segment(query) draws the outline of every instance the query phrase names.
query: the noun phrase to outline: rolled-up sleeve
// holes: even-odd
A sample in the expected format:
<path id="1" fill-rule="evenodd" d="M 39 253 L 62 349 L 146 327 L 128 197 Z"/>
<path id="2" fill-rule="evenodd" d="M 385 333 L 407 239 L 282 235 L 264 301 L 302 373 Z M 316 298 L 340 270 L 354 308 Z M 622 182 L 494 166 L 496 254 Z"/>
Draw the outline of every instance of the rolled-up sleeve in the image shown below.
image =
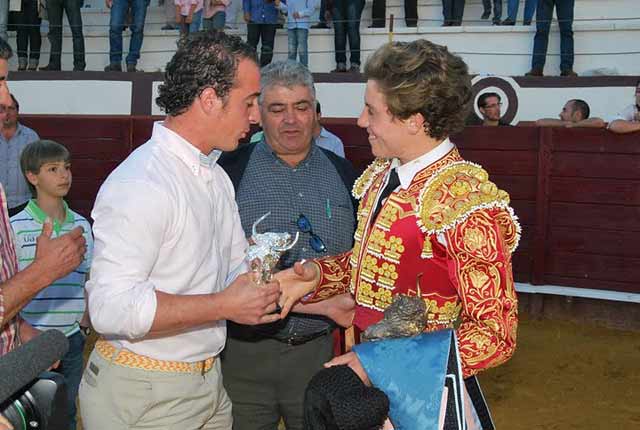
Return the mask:
<path id="1" fill-rule="evenodd" d="M 157 304 L 154 284 L 149 280 L 149 276 L 156 262 L 170 224 L 170 215 L 169 200 L 166 193 L 143 181 L 111 181 L 104 184 L 98 195 L 93 211 L 94 254 L 92 263 L 90 280 L 86 284 L 89 311 L 92 323 L 96 330 L 103 335 L 123 337 L 133 339 L 144 337 L 151 328 L 155 315 Z"/>

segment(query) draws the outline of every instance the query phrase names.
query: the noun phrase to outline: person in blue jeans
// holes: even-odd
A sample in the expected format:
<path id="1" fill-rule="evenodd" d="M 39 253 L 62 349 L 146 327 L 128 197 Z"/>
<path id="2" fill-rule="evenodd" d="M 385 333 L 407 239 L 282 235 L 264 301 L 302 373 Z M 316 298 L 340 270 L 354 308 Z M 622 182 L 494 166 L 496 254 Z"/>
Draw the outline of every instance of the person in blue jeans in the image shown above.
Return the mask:
<path id="1" fill-rule="evenodd" d="M 520 0 L 508 0 L 508 6 L 507 17 L 502 23 L 502 25 L 515 25 L 519 8 Z M 531 25 L 532 19 L 536 9 L 537 4 L 537 0 L 525 0 L 524 8 L 523 25 Z"/>
<path id="2" fill-rule="evenodd" d="M 347 72 L 346 61 L 346 45 L 348 37 L 350 52 L 350 67 L 348 72 L 359 73 L 361 61 L 360 56 L 360 19 L 365 4 L 365 0 L 334 0 L 332 7 L 332 14 L 334 26 L 335 59 L 338 66 L 331 72 Z"/>
<path id="3" fill-rule="evenodd" d="M 534 45 L 532 59 L 532 68 L 525 76 L 543 76 L 543 72 L 546 59 L 550 27 L 553 16 L 553 10 L 555 6 L 560 30 L 560 40 L 561 62 L 560 66 L 561 76 L 574 77 L 578 75 L 573 71 L 574 55 L 574 43 L 572 26 L 574 14 L 574 6 L 575 0 L 538 0 L 536 20 L 536 33 L 534 39 Z"/>
<path id="4" fill-rule="evenodd" d="M 142 45 L 145 19 L 148 5 L 150 0 L 105 0 L 106 6 L 111 9 L 110 18 L 109 38 L 110 46 L 109 59 L 110 63 L 103 69 L 106 71 L 122 71 L 123 43 L 123 39 L 122 35 L 128 10 L 131 6 L 132 20 L 130 26 L 131 34 L 129 50 L 126 60 L 126 68 L 127 72 L 137 72 L 137 62 L 140 56 L 140 52 Z"/>
<path id="5" fill-rule="evenodd" d="M 259 63 L 261 68 L 272 62 L 275 36 L 278 22 L 280 0 L 243 0 L 244 19 L 247 24 L 247 43 L 252 47 L 257 50 L 258 43 L 261 42 L 260 56 Z"/>
<path id="6" fill-rule="evenodd" d="M 298 54 L 302 65 L 308 66 L 308 36 L 311 18 L 313 14 L 318 7 L 318 0 L 285 0 L 280 3 L 280 9 L 287 13 L 288 45 L 288 59 L 296 61 Z"/>
<path id="7" fill-rule="evenodd" d="M 85 50 L 81 9 L 85 0 L 46 0 L 46 8 L 49 21 L 49 31 L 48 36 L 50 44 L 50 57 L 49 64 L 39 69 L 45 71 L 61 71 L 62 37 L 62 23 L 63 13 L 66 13 L 72 35 L 73 49 L 73 71 L 84 71 L 86 66 L 85 55 Z"/>

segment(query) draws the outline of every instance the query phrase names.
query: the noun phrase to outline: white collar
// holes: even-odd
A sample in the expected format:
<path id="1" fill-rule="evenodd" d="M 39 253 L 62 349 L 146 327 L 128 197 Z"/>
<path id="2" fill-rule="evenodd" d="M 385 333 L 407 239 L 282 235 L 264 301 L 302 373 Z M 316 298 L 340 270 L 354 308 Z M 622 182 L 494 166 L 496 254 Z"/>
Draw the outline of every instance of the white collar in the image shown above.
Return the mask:
<path id="1" fill-rule="evenodd" d="M 403 189 L 407 189 L 411 183 L 415 175 L 422 170 L 440 159 L 450 152 L 455 146 L 447 137 L 443 142 L 431 150 L 417 158 L 405 164 L 400 164 L 400 160 L 396 158 L 392 160 L 391 167 L 396 169 L 399 177 L 401 186 Z"/>
<path id="2" fill-rule="evenodd" d="M 162 121 L 154 122 L 152 138 L 157 141 L 159 145 L 173 154 L 186 164 L 194 175 L 198 176 L 201 172 L 201 168 L 205 168 L 211 170 L 215 165 L 222 152 L 216 149 L 208 155 L 203 154 L 199 149 L 194 146 L 180 135 L 164 126 Z"/>

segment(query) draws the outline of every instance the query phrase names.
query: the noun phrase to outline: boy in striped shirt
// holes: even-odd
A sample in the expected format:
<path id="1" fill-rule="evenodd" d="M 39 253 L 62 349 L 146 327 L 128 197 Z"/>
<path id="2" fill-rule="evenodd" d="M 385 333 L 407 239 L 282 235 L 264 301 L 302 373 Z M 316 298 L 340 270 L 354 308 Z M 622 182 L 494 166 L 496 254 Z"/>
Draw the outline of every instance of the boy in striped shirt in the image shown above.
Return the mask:
<path id="1" fill-rule="evenodd" d="M 93 247 L 93 239 L 90 225 L 85 218 L 70 209 L 64 199 L 70 189 L 72 178 L 69 152 L 64 146 L 49 140 L 38 140 L 26 146 L 21 156 L 20 162 L 21 168 L 34 197 L 28 203 L 24 210 L 11 217 L 11 224 L 16 236 L 15 244 L 19 270 L 24 270 L 35 258 L 37 237 L 41 234 L 45 220 L 49 218 L 53 224 L 52 238 L 67 233 L 78 226 L 83 226 L 87 249 L 83 261 L 77 269 L 66 276 L 57 280 L 38 294 L 21 312 L 21 316 L 34 327 L 40 330 L 56 329 L 62 331 L 68 338 L 70 346 L 58 369 L 64 376 L 67 388 L 70 426 L 70 430 L 76 430 L 76 398 L 83 368 L 83 351 L 89 324 L 85 303 L 84 286 L 88 275 Z"/>

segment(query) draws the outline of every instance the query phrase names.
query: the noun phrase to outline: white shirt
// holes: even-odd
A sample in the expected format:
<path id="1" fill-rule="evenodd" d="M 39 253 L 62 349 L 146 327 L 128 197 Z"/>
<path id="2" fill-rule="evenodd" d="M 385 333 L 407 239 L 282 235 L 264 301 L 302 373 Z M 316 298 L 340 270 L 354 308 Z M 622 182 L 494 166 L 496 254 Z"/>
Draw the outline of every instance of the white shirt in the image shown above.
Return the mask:
<path id="1" fill-rule="evenodd" d="M 320 147 L 328 150 L 333 152 L 339 156 L 345 159 L 345 154 L 344 147 L 343 143 L 339 137 L 327 130 L 322 126 L 320 133 L 315 139 L 316 145 Z"/>
<path id="2" fill-rule="evenodd" d="M 635 103 L 628 106 L 624 109 L 624 110 L 620 112 L 611 119 L 609 123 L 610 123 L 615 120 L 636 121 L 637 121 L 636 116 L 637 111 L 638 113 L 638 109 Z"/>
<path id="3" fill-rule="evenodd" d="M 93 211 L 95 247 L 90 279 L 86 286 L 91 319 L 96 330 L 112 343 L 139 354 L 162 360 L 194 362 L 218 354 L 224 347 L 226 335 L 226 321 L 219 321 L 169 336 L 140 340 L 150 330 L 156 311 L 156 290 L 177 295 L 220 293 L 238 274 L 246 271 L 245 252 L 247 245 L 234 198 L 233 187 L 227 175 L 215 162 L 220 153 L 207 157 L 177 134 L 156 122 L 150 140 L 131 154 L 107 179 L 99 191 Z"/>

